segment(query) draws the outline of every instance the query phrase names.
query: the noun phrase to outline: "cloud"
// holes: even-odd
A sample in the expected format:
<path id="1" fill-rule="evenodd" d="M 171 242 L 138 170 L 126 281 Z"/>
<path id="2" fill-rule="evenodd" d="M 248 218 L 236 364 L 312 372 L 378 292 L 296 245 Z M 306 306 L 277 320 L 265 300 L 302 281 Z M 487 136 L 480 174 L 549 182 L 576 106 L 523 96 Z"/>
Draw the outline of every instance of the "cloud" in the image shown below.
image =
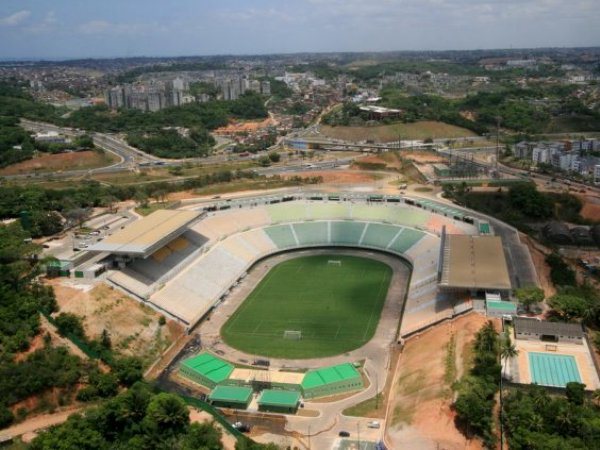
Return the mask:
<path id="1" fill-rule="evenodd" d="M 6 17 L 0 18 L 0 26 L 6 26 L 10 27 L 19 25 L 31 15 L 31 11 L 27 10 L 20 10 Z"/>
<path id="2" fill-rule="evenodd" d="M 166 25 L 157 23 L 115 23 L 102 20 L 92 20 L 79 25 L 76 30 L 80 33 L 87 35 L 126 35 L 135 36 L 146 35 L 155 33 L 168 31 L 168 27 Z"/>
<path id="3" fill-rule="evenodd" d="M 54 32 L 58 29 L 58 21 L 56 15 L 54 11 L 48 11 L 44 17 L 41 21 L 33 24 L 25 28 L 26 31 L 30 33 L 35 34 Z"/>

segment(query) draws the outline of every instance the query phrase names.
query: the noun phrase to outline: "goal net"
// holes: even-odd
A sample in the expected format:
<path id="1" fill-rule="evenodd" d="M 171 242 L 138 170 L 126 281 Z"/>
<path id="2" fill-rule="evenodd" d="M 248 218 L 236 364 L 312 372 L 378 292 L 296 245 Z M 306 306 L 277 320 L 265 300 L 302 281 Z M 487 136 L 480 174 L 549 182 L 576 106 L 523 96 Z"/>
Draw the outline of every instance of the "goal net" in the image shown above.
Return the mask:
<path id="1" fill-rule="evenodd" d="M 285 330 L 283 335 L 284 339 L 297 340 L 301 340 L 302 338 L 302 332 L 297 330 Z"/>
<path id="2" fill-rule="evenodd" d="M 342 265 L 342 261 L 340 260 L 328 260 L 328 265 L 336 266 L 340 266 Z"/>

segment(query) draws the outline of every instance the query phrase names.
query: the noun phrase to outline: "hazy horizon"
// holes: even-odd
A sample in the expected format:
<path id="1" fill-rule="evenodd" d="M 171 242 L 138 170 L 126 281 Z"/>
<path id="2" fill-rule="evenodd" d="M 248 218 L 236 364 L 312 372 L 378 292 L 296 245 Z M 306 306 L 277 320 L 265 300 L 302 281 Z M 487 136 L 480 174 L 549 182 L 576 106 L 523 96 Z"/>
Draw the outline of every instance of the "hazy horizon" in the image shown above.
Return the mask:
<path id="1" fill-rule="evenodd" d="M 600 43 L 600 10 L 595 0 L 375 0 L 367 3 L 359 0 L 257 0 L 250 3 L 241 0 L 207 1 L 180 0 L 168 3 L 149 0 L 86 2 L 59 0 L 50 3 L 39 0 L 5 0 L 0 3 L 0 39 L 3 43 L 0 60 L 62 60 L 86 58 L 158 57 L 316 53 L 477 50 L 593 47 Z"/>

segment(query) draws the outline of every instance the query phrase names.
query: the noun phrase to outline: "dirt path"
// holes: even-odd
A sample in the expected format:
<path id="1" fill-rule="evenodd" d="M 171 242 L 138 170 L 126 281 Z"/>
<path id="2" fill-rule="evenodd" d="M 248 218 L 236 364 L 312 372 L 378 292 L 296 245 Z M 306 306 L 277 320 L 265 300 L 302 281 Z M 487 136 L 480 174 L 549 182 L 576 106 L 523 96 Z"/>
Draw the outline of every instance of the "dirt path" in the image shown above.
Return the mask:
<path id="1" fill-rule="evenodd" d="M 50 414 L 45 414 L 33 417 L 25 421 L 0 431 L 0 435 L 3 435 L 15 437 L 33 433 L 37 431 L 45 429 L 51 426 L 60 424 L 67 420 L 70 415 L 83 409 L 80 407 L 71 407 L 58 412 Z M 35 436 L 28 436 L 26 440 L 30 440 Z"/>

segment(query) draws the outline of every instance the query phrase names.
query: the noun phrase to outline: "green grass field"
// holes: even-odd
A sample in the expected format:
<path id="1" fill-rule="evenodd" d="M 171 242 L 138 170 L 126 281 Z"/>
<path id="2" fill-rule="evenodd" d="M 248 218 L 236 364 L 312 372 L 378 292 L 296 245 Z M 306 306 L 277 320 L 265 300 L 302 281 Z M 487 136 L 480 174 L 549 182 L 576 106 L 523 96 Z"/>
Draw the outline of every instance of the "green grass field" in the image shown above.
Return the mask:
<path id="1" fill-rule="evenodd" d="M 294 359 L 324 357 L 343 353 L 358 348 L 370 340 L 377 327 L 392 275 L 392 269 L 386 264 L 370 259 L 351 256 L 331 254 L 301 257 L 283 262 L 272 268 L 254 290 L 220 330 L 223 340 L 232 347 L 251 354 L 273 357 Z M 292 340 L 283 338 L 284 330 L 296 330 L 302 333 L 302 340 Z M 329 260 L 341 261 L 341 266 L 328 264 Z"/>

